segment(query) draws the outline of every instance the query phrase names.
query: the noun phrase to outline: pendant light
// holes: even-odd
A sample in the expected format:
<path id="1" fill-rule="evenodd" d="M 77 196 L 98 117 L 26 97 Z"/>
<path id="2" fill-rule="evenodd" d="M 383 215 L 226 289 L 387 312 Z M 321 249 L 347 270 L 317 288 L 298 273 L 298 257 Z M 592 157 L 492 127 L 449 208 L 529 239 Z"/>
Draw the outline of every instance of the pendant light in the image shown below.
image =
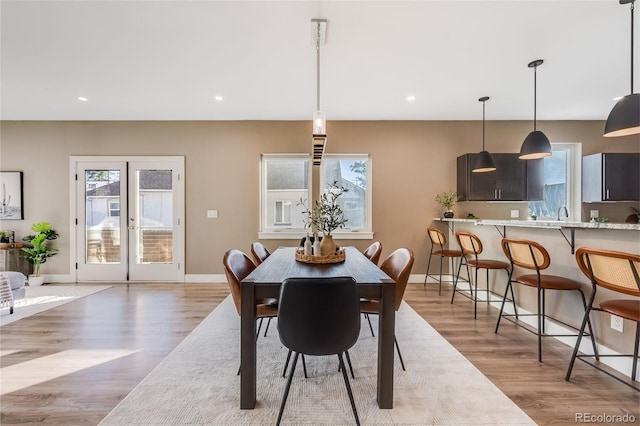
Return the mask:
<path id="1" fill-rule="evenodd" d="M 548 138 L 544 133 L 536 129 L 536 115 L 537 77 L 537 67 L 545 62 L 541 59 L 532 61 L 528 65 L 529 68 L 534 68 L 534 129 L 526 138 L 521 147 L 519 158 L 524 160 L 537 159 L 551 156 L 552 152 L 551 146 Z"/>
<path id="2" fill-rule="evenodd" d="M 314 42 L 316 49 L 316 110 L 313 114 L 313 128 L 312 135 L 313 157 L 313 165 L 318 167 L 321 163 L 327 139 L 326 130 L 326 117 L 324 111 L 320 111 L 320 44 L 324 44 L 326 32 L 327 19 L 312 19 L 311 23 L 312 39 Z"/>
<path id="3" fill-rule="evenodd" d="M 489 152 L 485 150 L 485 102 L 491 98 L 485 96 L 480 98 L 479 101 L 483 104 L 482 141 L 482 150 L 476 160 L 473 167 L 472 172 L 478 173 L 495 171 L 496 169 L 492 158 Z"/>
<path id="4" fill-rule="evenodd" d="M 635 0 L 619 0 L 619 4 L 631 4 L 631 89 L 630 94 L 625 96 L 617 102 L 611 111 L 605 124 L 604 137 L 614 137 L 632 135 L 640 133 L 640 93 L 634 93 L 634 11 L 634 4 Z"/>

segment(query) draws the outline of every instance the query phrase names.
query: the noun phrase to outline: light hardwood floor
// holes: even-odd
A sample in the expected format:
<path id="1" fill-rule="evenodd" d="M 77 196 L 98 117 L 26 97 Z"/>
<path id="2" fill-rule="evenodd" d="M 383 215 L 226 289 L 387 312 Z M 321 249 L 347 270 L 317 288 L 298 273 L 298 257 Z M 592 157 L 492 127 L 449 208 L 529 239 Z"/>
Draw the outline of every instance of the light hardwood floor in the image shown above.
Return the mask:
<path id="1" fill-rule="evenodd" d="M 1 371 L 24 372 L 45 371 L 40 383 L 0 396 L 1 425 L 32 424 L 78 425 L 95 425 L 155 367 L 228 293 L 227 284 L 133 284 L 115 285 L 109 289 L 0 328 L 0 384 L 4 380 Z M 497 312 L 493 309 L 479 306 L 478 319 L 473 321 L 471 303 L 463 298 L 450 305 L 450 289 L 443 289 L 443 295 L 439 297 L 435 286 L 425 289 L 419 284 L 409 284 L 404 299 L 507 395 L 539 424 L 574 424 L 576 413 L 618 415 L 633 414 L 637 425 L 640 420 L 640 394 L 581 363 L 577 364 L 571 384 L 563 379 L 572 349 L 549 338 L 545 344 L 544 363 L 536 362 L 536 337 L 508 323 L 501 327 L 499 335 L 493 333 Z M 96 359 L 95 363 L 73 372 L 60 373 L 54 356 L 63 352 L 87 363 L 86 359 Z M 115 349 L 131 351 L 109 361 L 97 361 L 101 355 Z"/>

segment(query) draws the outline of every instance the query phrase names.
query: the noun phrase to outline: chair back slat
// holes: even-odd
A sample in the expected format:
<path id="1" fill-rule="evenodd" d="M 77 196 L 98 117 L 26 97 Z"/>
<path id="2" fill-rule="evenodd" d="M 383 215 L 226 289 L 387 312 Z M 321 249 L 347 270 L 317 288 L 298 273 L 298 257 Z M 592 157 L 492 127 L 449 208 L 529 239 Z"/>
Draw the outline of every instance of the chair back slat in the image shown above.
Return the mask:
<path id="1" fill-rule="evenodd" d="M 640 255 L 622 252 L 589 248 L 579 248 L 576 253 L 576 260 L 580 269 L 594 284 L 610 290 L 635 296 L 640 296 Z"/>
<path id="2" fill-rule="evenodd" d="M 514 265 L 527 269 L 536 270 L 542 270 L 548 268 L 550 264 L 550 257 L 546 249 L 537 242 L 529 240 L 503 238 L 501 242 L 502 248 L 505 255 Z"/>
<path id="3" fill-rule="evenodd" d="M 455 235 L 459 245 L 464 255 L 477 255 L 483 252 L 483 246 L 481 240 L 475 234 L 467 232 L 457 231 Z"/>

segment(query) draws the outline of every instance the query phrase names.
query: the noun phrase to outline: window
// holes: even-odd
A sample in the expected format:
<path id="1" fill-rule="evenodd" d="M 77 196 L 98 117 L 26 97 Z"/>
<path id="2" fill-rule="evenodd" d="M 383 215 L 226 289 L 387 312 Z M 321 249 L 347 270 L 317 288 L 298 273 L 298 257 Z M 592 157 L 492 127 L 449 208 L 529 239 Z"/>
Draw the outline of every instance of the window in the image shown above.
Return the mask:
<path id="1" fill-rule="evenodd" d="M 261 162 L 261 193 L 260 206 L 261 210 L 259 239 L 298 239 L 306 234 L 304 208 L 300 203 L 301 198 L 309 206 L 312 198 L 311 165 L 311 154 L 263 154 Z M 349 190 L 337 200 L 347 219 L 346 227 L 333 232 L 334 238 L 365 239 L 373 238 L 371 219 L 371 158 L 366 154 L 341 155 L 335 154 L 325 154 L 319 172 L 321 190 L 328 190 L 329 184 L 335 182 Z"/>
<path id="2" fill-rule="evenodd" d="M 322 162 L 320 178 L 320 188 L 324 191 L 328 190 L 330 184 L 335 182 L 340 186 L 345 187 L 348 191 L 338 199 L 338 203 L 344 211 L 347 221 L 344 228 L 333 232 L 339 239 L 341 234 L 349 233 L 348 238 L 372 238 L 371 213 L 371 159 L 369 155 L 361 154 L 344 155 L 340 154 L 325 154 Z M 363 236 L 355 237 L 354 232 L 363 232 Z"/>
<path id="3" fill-rule="evenodd" d="M 539 219 L 545 219 L 556 220 L 560 209 L 566 205 L 571 220 L 581 220 L 581 196 L 580 192 L 581 172 L 581 145 L 577 143 L 553 143 L 552 148 L 552 155 L 544 158 L 544 199 L 541 201 L 529 202 L 530 211 L 536 214 Z M 565 219 L 564 212 L 561 219 Z"/>
<path id="4" fill-rule="evenodd" d="M 120 202 L 118 201 L 110 201 L 109 204 L 109 216 L 112 217 L 119 217 L 120 215 Z"/>
<path id="5" fill-rule="evenodd" d="M 275 220 L 274 225 L 291 225 L 291 206 L 292 204 L 290 200 L 276 200 L 275 203 Z"/>
<path id="6" fill-rule="evenodd" d="M 299 203 L 301 199 L 307 201 L 311 199 L 309 170 L 310 164 L 310 154 L 263 154 L 261 162 L 261 222 L 259 238 L 297 239 L 305 234 L 303 208 Z"/>

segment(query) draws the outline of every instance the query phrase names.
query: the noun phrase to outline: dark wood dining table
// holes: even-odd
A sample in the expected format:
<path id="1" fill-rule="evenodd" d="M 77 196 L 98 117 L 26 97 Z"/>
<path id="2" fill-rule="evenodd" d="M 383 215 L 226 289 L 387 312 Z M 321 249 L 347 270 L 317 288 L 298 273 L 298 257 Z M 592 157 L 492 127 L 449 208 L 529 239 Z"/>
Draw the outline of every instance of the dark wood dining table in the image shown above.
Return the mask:
<path id="1" fill-rule="evenodd" d="M 311 264 L 295 261 L 295 247 L 283 247 L 276 250 L 250 274 L 242 282 L 241 341 L 241 356 L 240 409 L 254 409 L 256 401 L 256 304 L 248 301 L 264 298 L 278 298 L 282 282 L 287 278 L 302 277 L 332 277 L 349 276 L 354 278 L 358 284 L 360 297 L 380 300 L 377 367 L 377 401 L 379 408 L 388 409 L 393 408 L 395 305 L 395 282 L 379 268 L 354 247 L 345 247 L 345 262 L 330 264 Z"/>

